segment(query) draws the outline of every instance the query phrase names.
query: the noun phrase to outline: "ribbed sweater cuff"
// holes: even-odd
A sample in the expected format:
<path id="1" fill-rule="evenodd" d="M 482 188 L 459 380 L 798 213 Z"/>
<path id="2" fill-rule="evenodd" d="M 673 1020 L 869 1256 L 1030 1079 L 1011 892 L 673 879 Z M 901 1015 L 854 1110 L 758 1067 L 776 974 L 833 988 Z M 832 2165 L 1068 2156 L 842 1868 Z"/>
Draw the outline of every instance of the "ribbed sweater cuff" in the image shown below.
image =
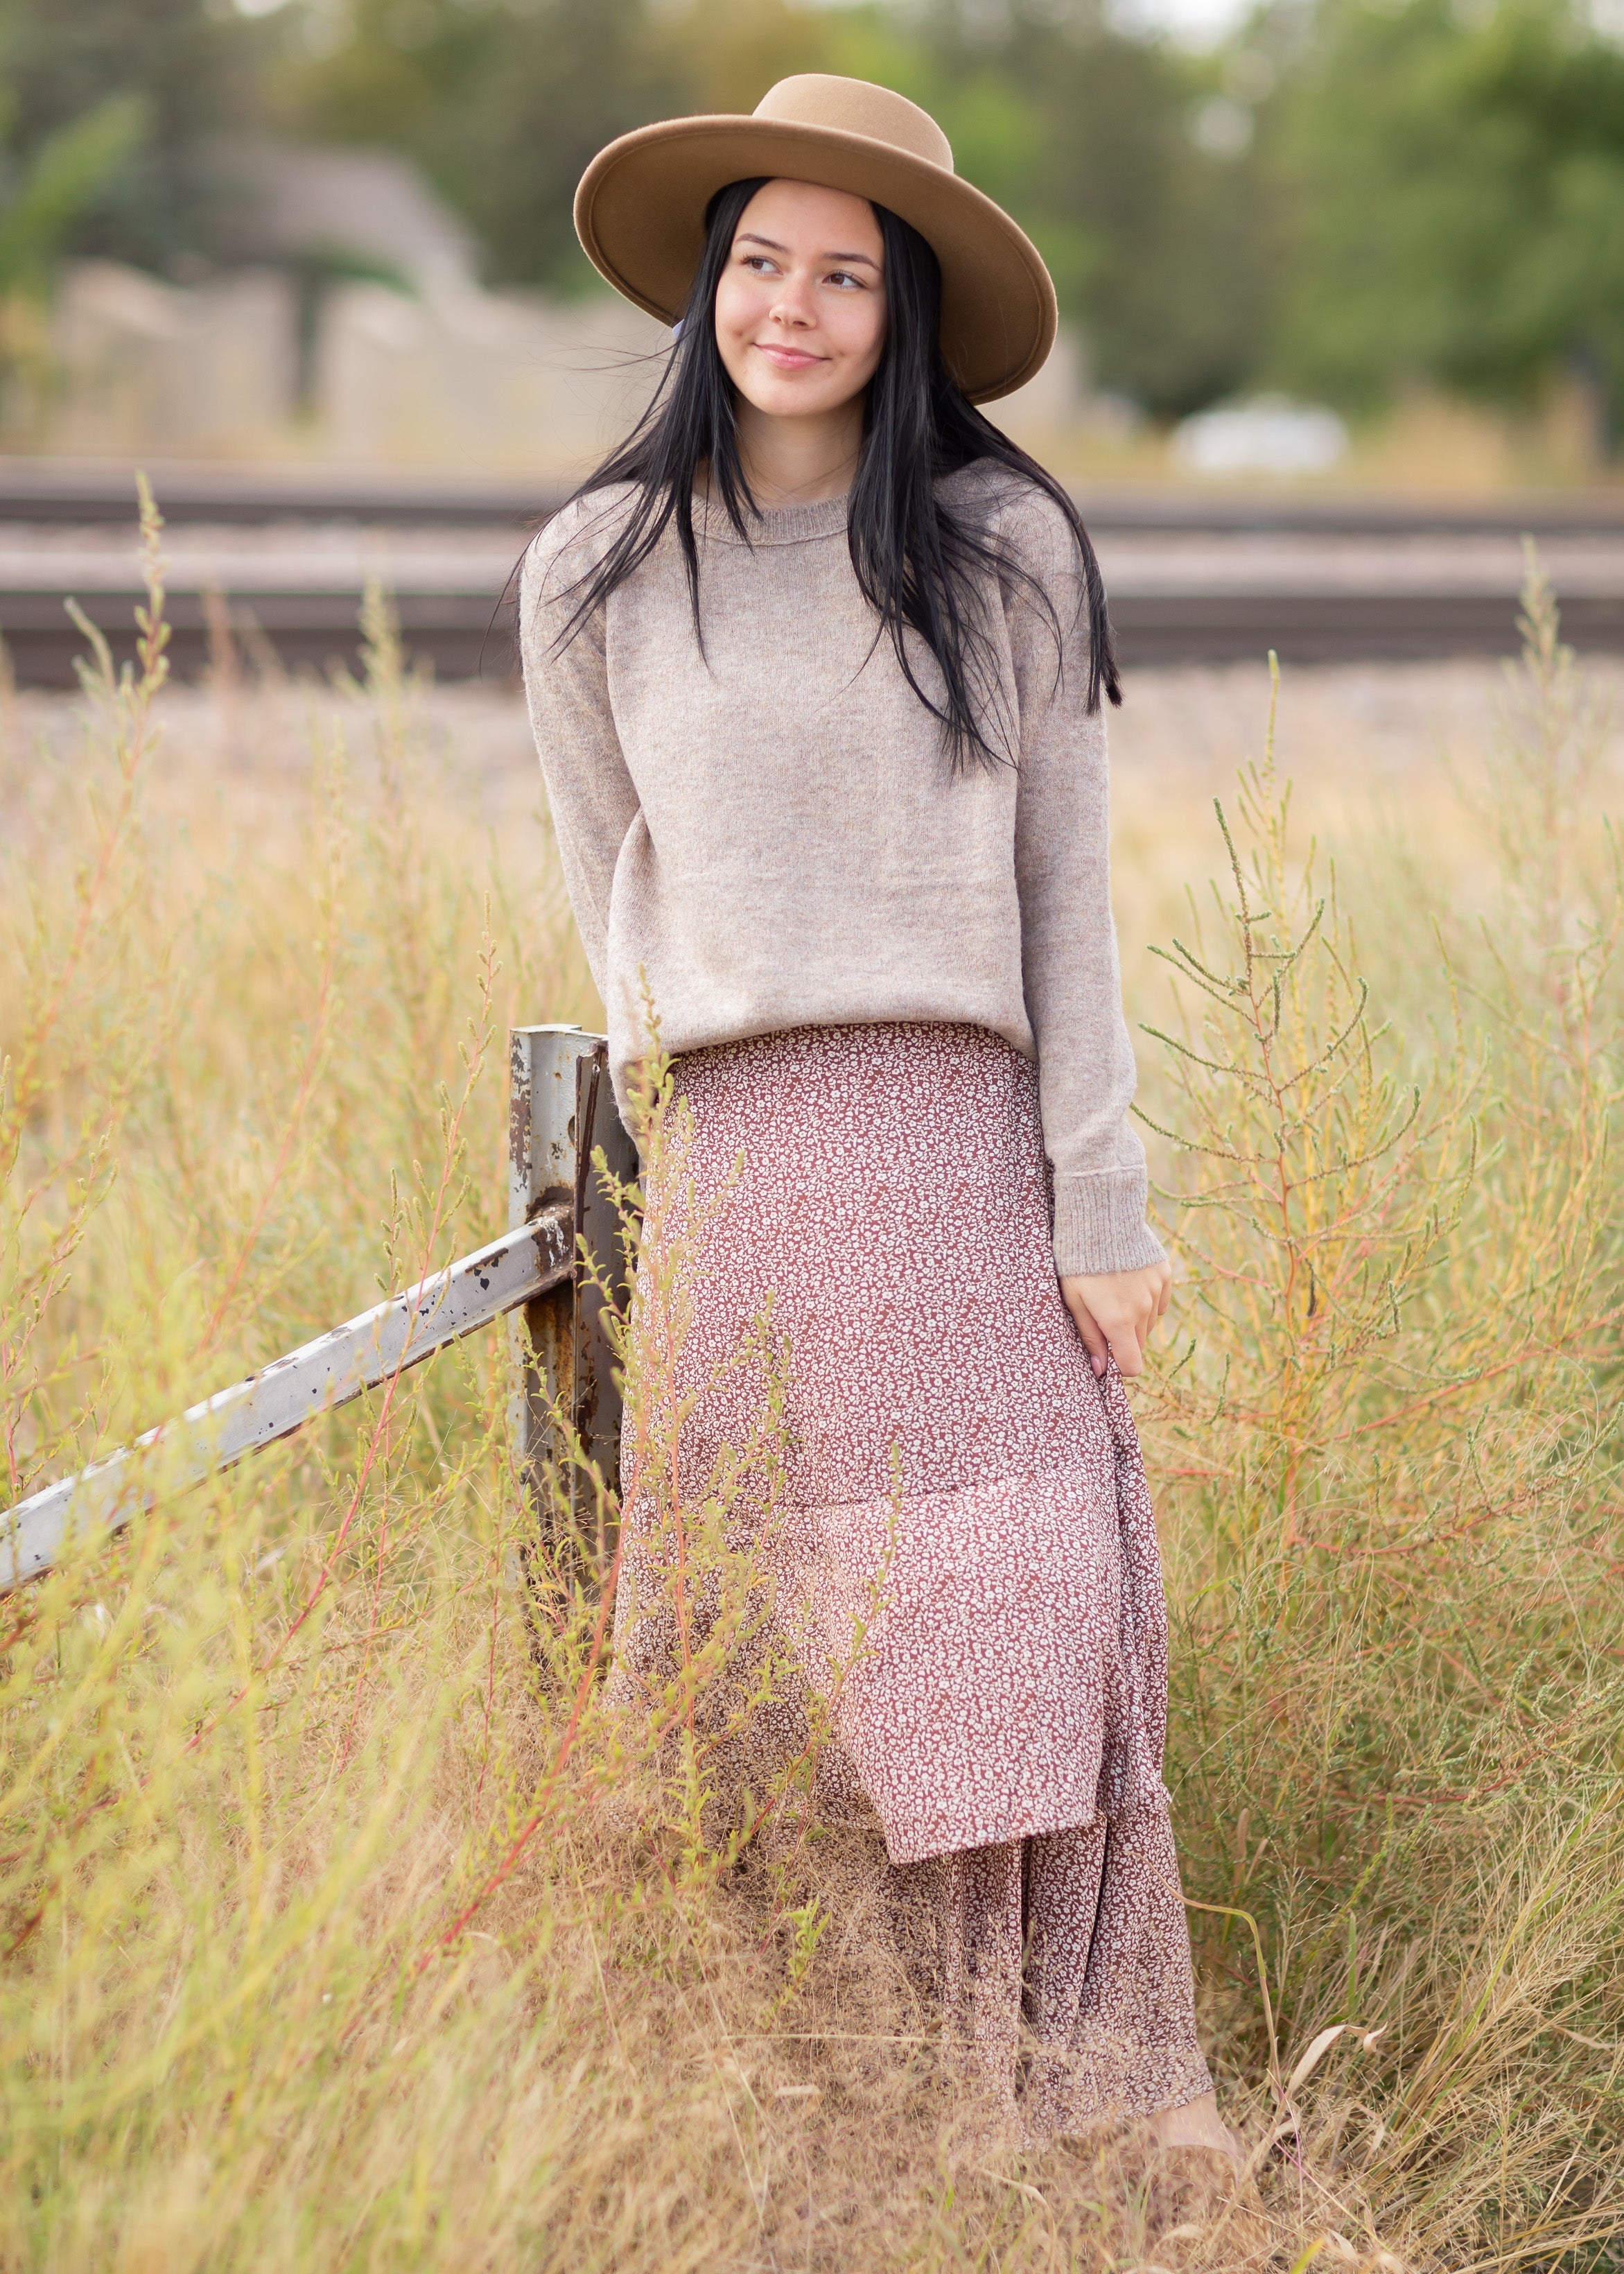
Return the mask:
<path id="1" fill-rule="evenodd" d="M 1132 1270 L 1163 1260 L 1165 1251 L 1146 1223 L 1147 1177 L 1140 1168 L 1125 1168 L 1056 1178 L 1054 1250 L 1057 1271 L 1062 1276 Z"/>

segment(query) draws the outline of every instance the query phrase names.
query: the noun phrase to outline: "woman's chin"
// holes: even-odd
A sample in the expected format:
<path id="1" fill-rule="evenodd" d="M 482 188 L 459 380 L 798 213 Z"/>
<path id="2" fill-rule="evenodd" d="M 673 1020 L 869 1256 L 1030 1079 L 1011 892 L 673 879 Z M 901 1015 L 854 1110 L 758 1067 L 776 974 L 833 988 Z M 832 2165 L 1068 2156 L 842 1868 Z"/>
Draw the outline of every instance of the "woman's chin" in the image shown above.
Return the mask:
<path id="1" fill-rule="evenodd" d="M 767 416 L 791 418 L 817 417 L 838 410 L 851 399 L 851 392 L 831 383 L 825 372 L 800 373 L 776 370 L 769 373 L 756 369 L 740 390 L 754 409 Z"/>

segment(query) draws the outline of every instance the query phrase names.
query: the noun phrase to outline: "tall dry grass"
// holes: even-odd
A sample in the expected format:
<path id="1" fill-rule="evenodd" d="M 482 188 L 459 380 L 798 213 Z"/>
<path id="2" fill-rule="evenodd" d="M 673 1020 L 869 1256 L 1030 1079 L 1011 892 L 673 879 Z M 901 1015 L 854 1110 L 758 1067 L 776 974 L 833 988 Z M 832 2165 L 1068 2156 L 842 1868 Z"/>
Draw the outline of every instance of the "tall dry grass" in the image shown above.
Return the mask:
<path id="1" fill-rule="evenodd" d="M 1184 1275 L 1177 1338 L 1138 1396 L 1162 1499 L 1176 1643 L 1170 1764 L 1209 2046 L 1259 2192 L 1233 2208 L 1174 2184 L 1132 2139 L 1021 2148 L 954 2078 L 872 1904 L 874 1855 L 849 1837 L 759 1836 L 707 1811 L 708 1710 L 748 1715 L 748 1613 L 706 1633 L 644 1738 L 599 1710 L 603 1629 L 578 1594 L 526 1623 L 508 1577 L 526 1517 L 510 1464 L 501 1337 L 476 1338 L 0 1605 L 0 2030 L 8 2097 L 0 2156 L 0 2262 L 20 2268 L 852 2266 L 1031 2269 L 1607 2266 L 1620 2202 L 1624 1732 L 1615 1390 L 1621 1278 L 1609 1140 L 1619 1087 L 1618 871 L 1596 813 L 1596 726 L 1538 592 L 1485 811 L 1486 922 L 1428 903 L 1425 873 L 1361 855 L 1359 906 L 1290 833 L 1282 786 L 1265 763 L 1213 832 L 1216 884 L 1168 943 L 1179 996 L 1142 1056 Z M 90 675 L 75 764 L 34 757 L 9 708 L 0 941 L 0 1406 L 10 1498 L 486 1235 L 499 1216 L 503 1027 L 592 1012 L 554 871 L 506 821 L 487 839 L 377 610 L 365 684 L 328 690 L 234 681 L 213 695 L 225 745 L 304 710 L 311 750 L 235 838 L 179 749 L 196 705 L 166 687 L 156 613 L 139 680 Z M 728 1598 L 727 1477 L 683 1537 Z M 1363 986 L 1362 926 L 1402 1023 Z M 638 1427 L 661 1442 L 657 1382 Z"/>
<path id="2" fill-rule="evenodd" d="M 1344 2170 L 1401 2253 L 1463 2263 L 1553 2261 L 1620 2213 L 1624 1907 L 1617 1395 L 1621 1246 L 1608 1140 L 1620 1098 L 1621 892 L 1615 847 L 1590 799 L 1603 734 L 1537 574 L 1527 594 L 1526 651 L 1486 779 L 1498 890 L 1476 927 L 1412 901 L 1380 911 L 1432 983 L 1431 1031 L 1391 1032 L 1360 978 L 1357 931 L 1329 870 L 1292 861 L 1271 759 L 1242 781 L 1225 877 L 1169 954 L 1187 1017 L 1166 1035 L 1173 1072 L 1159 1120 L 1189 1167 L 1169 1206 L 1190 1278 L 1183 1344 L 1148 1388 L 1147 1427 L 1162 1473 L 1181 1638 L 1174 1716 L 1181 1828 L 1194 1893 L 1229 1909 L 1201 1915 L 1201 1970 L 1227 2018 L 1257 1996 L 1256 1919 L 1282 2039 L 1303 2046 L 1331 2023 L 1360 2025 L 1326 2055 L 1325 2104 L 1308 2120 L 1282 2093 L 1277 2129 L 1304 2163 L 1304 2199 L 1336 2218 Z M 1274 2070 L 1279 2056 L 1252 2021 L 1245 2065 Z"/>

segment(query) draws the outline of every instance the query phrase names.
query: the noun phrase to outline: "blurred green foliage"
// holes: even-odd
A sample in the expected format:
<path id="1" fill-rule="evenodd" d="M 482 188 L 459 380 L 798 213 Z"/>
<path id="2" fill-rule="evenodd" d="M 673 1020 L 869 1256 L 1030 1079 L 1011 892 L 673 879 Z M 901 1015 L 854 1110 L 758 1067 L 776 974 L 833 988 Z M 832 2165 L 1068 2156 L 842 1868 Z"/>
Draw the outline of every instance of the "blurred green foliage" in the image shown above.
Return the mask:
<path id="1" fill-rule="evenodd" d="M 11 157 L 0 188 L 0 297 L 23 291 L 38 296 L 47 289 L 52 265 L 63 246 L 141 143 L 147 126 L 147 107 L 139 95 L 113 94 L 43 136 L 24 162 Z"/>
<path id="2" fill-rule="evenodd" d="M 1182 411 L 1244 382 L 1252 368 L 1271 295 L 1270 231 L 1258 172 L 1244 160 L 1204 153 L 1188 131 L 1192 104 L 1214 83 L 1214 65 L 1111 30 L 1090 0 L 989 11 L 963 0 L 813 10 L 775 0 L 711 0 L 687 9 L 634 0 L 353 0 L 337 44 L 285 63 L 276 85 L 284 119 L 305 132 L 407 147 L 481 232 L 494 279 L 568 287 L 589 275 L 569 226 L 570 196 L 587 160 L 611 136 L 653 117 L 692 110 L 749 109 L 773 79 L 794 70 L 827 70 L 880 79 L 926 104 L 945 126 L 961 170 L 1021 217 L 1051 260 L 1067 312 L 1085 321 L 1097 378 L 1162 411 Z"/>
<path id="3" fill-rule="evenodd" d="M 1085 332 L 1096 381 L 1169 417 L 1243 387 L 1284 383 L 1359 411 L 1417 382 L 1522 405 L 1563 371 L 1587 377 L 1613 415 L 1624 414 L 1624 56 L 1591 0 L 1267 0 L 1218 49 L 1199 55 L 1113 22 L 1106 0 L 868 0 L 837 7 L 776 0 L 293 0 L 234 12 L 230 0 L 0 0 L 0 74 L 19 122 L 18 163 L 109 97 L 139 98 L 147 129 L 68 227 L 73 245 L 171 268 L 220 243 L 220 198 L 208 153 L 243 128 L 401 149 L 416 159 L 481 236 L 491 281 L 573 290 L 589 280 L 568 221 L 574 182 L 605 139 L 647 119 L 690 110 L 749 109 L 772 79 L 795 69 L 844 71 L 883 80 L 928 105 L 947 128 L 961 169 L 1023 220 L 1053 266 L 1065 312 Z"/>
<path id="4" fill-rule="evenodd" d="M 43 200 L 55 215 L 48 237 L 76 252 L 117 259 L 171 273 L 211 258 L 219 245 L 225 197 L 214 155 L 222 139 L 259 114 L 274 51 L 293 31 L 292 22 L 255 21 L 211 0 L 0 0 L 0 112 L 10 130 L 0 179 L 0 200 L 14 214 Z"/>
<path id="5" fill-rule="evenodd" d="M 1453 0 L 1413 0 L 1401 7 L 1329 0 L 1279 106 L 1274 172 L 1296 200 L 1273 350 L 1285 376 L 1356 406 L 1379 399 L 1405 379 L 1427 379 L 1507 402 L 1528 397 L 1563 363 L 1592 379 L 1615 416 L 1624 409 L 1624 49 L 1599 34 L 1586 10 L 1555 0 L 1479 7 Z"/>

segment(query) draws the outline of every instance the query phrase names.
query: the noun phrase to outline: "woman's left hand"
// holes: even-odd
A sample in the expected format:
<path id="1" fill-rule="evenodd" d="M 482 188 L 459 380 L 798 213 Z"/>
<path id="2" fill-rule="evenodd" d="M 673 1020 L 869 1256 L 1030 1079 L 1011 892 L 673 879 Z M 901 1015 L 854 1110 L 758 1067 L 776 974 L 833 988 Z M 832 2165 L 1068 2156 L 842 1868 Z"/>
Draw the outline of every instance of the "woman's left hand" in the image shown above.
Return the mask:
<path id="1" fill-rule="evenodd" d="M 1151 1265 L 1125 1272 L 1061 1276 L 1062 1294 L 1088 1351 L 1096 1377 L 1104 1374 L 1109 1352 L 1124 1376 L 1135 1376 L 1141 1371 L 1145 1348 L 1155 1323 L 1169 1308 L 1172 1280 L 1171 1265 L 1164 1259 Z"/>

